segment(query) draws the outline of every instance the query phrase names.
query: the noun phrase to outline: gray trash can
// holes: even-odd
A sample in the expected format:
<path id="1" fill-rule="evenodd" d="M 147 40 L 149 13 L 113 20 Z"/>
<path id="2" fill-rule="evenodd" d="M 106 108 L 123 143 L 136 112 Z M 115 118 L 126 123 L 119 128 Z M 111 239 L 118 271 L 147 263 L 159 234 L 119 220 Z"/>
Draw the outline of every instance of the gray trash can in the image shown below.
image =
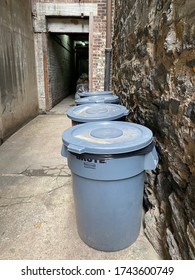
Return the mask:
<path id="1" fill-rule="evenodd" d="M 82 98 L 83 97 L 95 96 L 106 95 L 111 95 L 114 93 L 111 91 L 84 91 L 80 93 L 79 92 L 79 96 Z"/>
<path id="2" fill-rule="evenodd" d="M 113 121 L 109 122 L 97 122 L 81 124 L 70 128 L 64 131 L 62 137 L 63 144 L 61 152 L 62 156 L 67 157 L 69 167 L 72 173 L 72 182 L 76 213 L 77 227 L 79 235 L 84 242 L 95 249 L 105 251 L 116 251 L 130 246 L 137 238 L 139 234 L 141 222 L 145 170 L 152 170 L 156 168 L 158 161 L 156 150 L 153 143 L 153 136 L 151 130 L 141 125 L 127 122 Z"/>
<path id="3" fill-rule="evenodd" d="M 107 95 L 95 96 L 96 95 L 87 97 L 80 98 L 75 100 L 75 104 L 78 105 L 88 104 L 95 103 L 111 103 L 118 104 L 120 103 L 119 98 L 118 96 L 111 95 Z"/>
<path id="4" fill-rule="evenodd" d="M 125 121 L 125 117 L 127 116 L 129 112 L 126 107 L 121 105 L 115 104 L 106 104 L 102 103 L 104 104 L 86 104 L 78 106 L 71 107 L 66 111 L 67 115 L 72 121 L 72 125 L 75 125 L 88 122 L 101 121 L 107 121 L 116 120 Z"/>

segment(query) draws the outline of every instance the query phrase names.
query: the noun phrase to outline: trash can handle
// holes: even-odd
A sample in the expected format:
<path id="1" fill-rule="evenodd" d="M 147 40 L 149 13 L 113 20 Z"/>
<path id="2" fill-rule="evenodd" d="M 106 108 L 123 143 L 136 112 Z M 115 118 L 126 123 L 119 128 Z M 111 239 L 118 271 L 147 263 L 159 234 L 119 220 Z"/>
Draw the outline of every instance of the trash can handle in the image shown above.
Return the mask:
<path id="1" fill-rule="evenodd" d="M 157 152 L 154 146 L 152 150 L 152 151 L 145 155 L 144 164 L 144 169 L 147 170 L 152 170 L 156 169 L 158 162 L 158 157 Z"/>
<path id="2" fill-rule="evenodd" d="M 79 154 L 81 154 L 85 152 L 85 148 L 81 146 L 72 144 L 69 144 L 67 147 L 68 151 L 73 152 Z"/>

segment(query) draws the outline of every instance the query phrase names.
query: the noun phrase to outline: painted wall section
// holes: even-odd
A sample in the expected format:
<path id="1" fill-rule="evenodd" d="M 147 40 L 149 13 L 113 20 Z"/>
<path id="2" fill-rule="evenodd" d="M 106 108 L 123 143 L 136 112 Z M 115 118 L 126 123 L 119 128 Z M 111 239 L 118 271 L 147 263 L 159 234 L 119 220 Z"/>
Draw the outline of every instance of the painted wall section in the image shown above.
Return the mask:
<path id="1" fill-rule="evenodd" d="M 36 81 L 35 68 L 35 63 L 34 46 L 31 13 L 31 0 L 1 0 L 0 19 L 0 136 L 1 142 L 15 131 L 30 119 L 36 116 L 38 112 L 38 105 Z"/>
<path id="2" fill-rule="evenodd" d="M 113 44 L 113 85 L 115 93 L 119 95 L 121 100 L 130 110 L 129 120 L 142 124 L 150 128 L 154 133 L 160 158 L 159 168 L 154 172 L 148 173 L 147 179 L 145 204 L 147 211 L 145 218 L 145 233 L 158 252 L 168 259 L 195 259 L 195 0 L 189 0 L 157 0 L 116 0 L 115 5 L 115 20 Z"/>

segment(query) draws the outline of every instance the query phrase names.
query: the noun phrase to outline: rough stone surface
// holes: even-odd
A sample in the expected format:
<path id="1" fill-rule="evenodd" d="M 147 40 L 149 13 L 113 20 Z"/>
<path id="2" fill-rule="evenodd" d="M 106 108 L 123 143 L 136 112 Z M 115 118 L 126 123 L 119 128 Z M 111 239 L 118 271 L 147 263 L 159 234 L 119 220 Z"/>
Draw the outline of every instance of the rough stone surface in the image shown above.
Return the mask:
<path id="1" fill-rule="evenodd" d="M 145 231 L 148 237 L 158 252 L 168 259 L 195 259 L 195 253 L 195 180 L 194 176 L 195 168 L 195 78 L 195 0 L 160 1 L 124 0 L 115 1 L 115 20 L 113 44 L 113 90 L 120 98 L 122 103 L 130 109 L 129 120 L 145 125 L 153 131 L 160 159 L 159 166 L 155 172 L 148 173 L 145 200 L 147 211 L 145 219 Z"/>

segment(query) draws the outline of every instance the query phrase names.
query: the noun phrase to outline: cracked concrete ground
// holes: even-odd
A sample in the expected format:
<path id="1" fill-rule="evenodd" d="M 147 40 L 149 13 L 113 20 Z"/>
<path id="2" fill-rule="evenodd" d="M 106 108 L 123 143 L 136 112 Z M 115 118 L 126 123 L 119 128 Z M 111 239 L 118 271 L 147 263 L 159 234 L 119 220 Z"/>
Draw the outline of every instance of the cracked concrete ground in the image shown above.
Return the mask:
<path id="1" fill-rule="evenodd" d="M 142 228 L 138 238 L 135 243 L 128 248 L 117 252 L 104 252 L 95 250 L 89 247 L 79 238 L 76 226 L 73 197 L 71 185 L 71 173 L 67 165 L 66 159 L 62 157 L 60 153 L 61 147 L 61 136 L 63 131 L 67 128 L 71 126 L 71 121 L 65 116 L 65 110 L 70 106 L 74 106 L 74 99 L 69 97 L 54 108 L 46 115 L 40 115 L 34 119 L 9 138 L 0 148 L 0 259 L 33 259 L 59 260 L 64 259 L 68 260 L 75 259 L 92 259 L 96 260 L 100 259 L 121 260 L 142 260 L 161 259 L 145 236 Z"/>

